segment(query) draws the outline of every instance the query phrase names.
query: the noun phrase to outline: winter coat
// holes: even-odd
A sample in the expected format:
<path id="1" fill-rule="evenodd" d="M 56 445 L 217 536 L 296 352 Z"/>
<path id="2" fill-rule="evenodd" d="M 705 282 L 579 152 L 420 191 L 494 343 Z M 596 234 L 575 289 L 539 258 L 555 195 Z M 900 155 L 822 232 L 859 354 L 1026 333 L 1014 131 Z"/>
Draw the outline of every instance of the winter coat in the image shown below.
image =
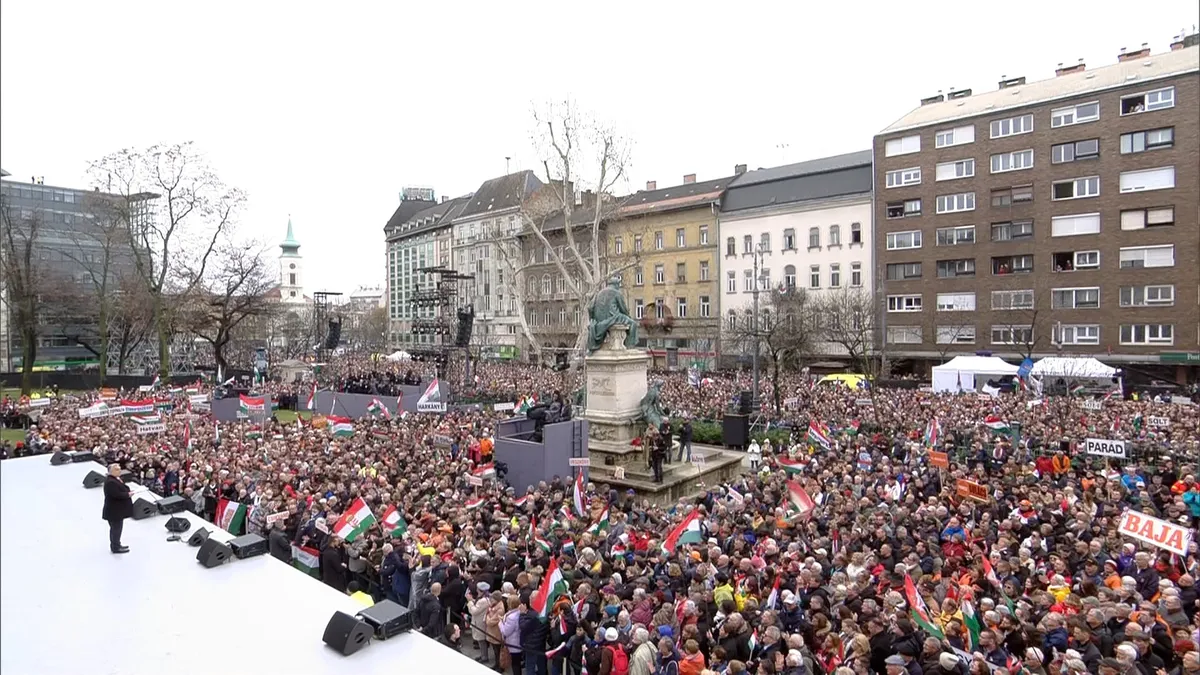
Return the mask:
<path id="1" fill-rule="evenodd" d="M 398 550 L 394 550 L 384 558 L 381 568 L 381 576 L 383 580 L 390 581 L 391 591 L 398 598 L 403 599 L 408 597 L 411 590 L 411 574 L 407 560 L 402 552 Z"/>
<path id="2" fill-rule="evenodd" d="M 549 628 L 546 622 L 535 612 L 531 610 L 520 614 L 519 619 L 520 643 L 522 652 L 532 654 L 545 654 Z"/>
<path id="3" fill-rule="evenodd" d="M 420 598 L 417 607 L 417 626 L 426 636 L 436 639 L 442 637 L 443 627 L 441 619 L 442 607 L 441 603 L 436 596 L 427 593 Z"/>
<path id="4" fill-rule="evenodd" d="M 503 638 L 504 642 L 510 653 L 522 653 L 521 643 L 520 618 L 521 613 L 519 609 L 514 609 L 508 611 L 504 616 L 500 624 L 500 631 Z"/>
<path id="5" fill-rule="evenodd" d="M 486 640 L 487 617 L 491 604 L 490 598 L 486 596 L 476 600 L 470 604 L 471 629 L 472 639 L 478 642 Z"/>
<path id="6" fill-rule="evenodd" d="M 491 644 L 499 646 L 502 640 L 501 629 L 501 623 L 505 615 L 504 602 L 501 600 L 494 603 L 488 608 L 486 616 L 486 625 L 487 629 L 486 634 L 487 641 Z"/>

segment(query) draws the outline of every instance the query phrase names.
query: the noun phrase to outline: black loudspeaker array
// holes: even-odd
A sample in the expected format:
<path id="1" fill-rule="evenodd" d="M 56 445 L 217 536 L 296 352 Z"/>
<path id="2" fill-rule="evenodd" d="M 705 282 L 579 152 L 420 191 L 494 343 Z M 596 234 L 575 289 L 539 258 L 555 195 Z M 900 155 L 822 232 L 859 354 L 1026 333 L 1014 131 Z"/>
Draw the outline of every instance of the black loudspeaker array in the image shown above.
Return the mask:
<path id="1" fill-rule="evenodd" d="M 210 568 L 216 567 L 224 563 L 233 557 L 232 549 L 227 545 L 220 542 L 210 537 L 206 539 L 201 543 L 197 556 L 197 561 L 205 567 Z"/>
<path id="2" fill-rule="evenodd" d="M 458 321 L 456 334 L 455 347 L 464 348 L 469 346 L 473 330 L 474 312 L 473 306 L 468 306 L 457 311 L 457 317 Z"/>
<path id="3" fill-rule="evenodd" d="M 744 415 L 748 415 L 751 411 L 753 400 L 752 391 L 742 391 L 739 395 L 739 399 L 738 413 Z"/>
<path id="4" fill-rule="evenodd" d="M 133 512 L 132 516 L 134 520 L 140 520 L 157 515 L 158 511 L 156 504 L 143 498 L 137 498 L 133 504 Z"/>
<path id="5" fill-rule="evenodd" d="M 102 486 L 105 481 L 105 475 L 95 471 L 90 471 L 84 478 L 82 483 L 85 488 L 96 488 Z"/>
<path id="6" fill-rule="evenodd" d="M 726 414 L 723 419 L 723 444 L 730 447 L 735 447 L 744 448 L 748 445 L 749 437 L 749 418 L 745 415 L 734 415 Z"/>
<path id="7" fill-rule="evenodd" d="M 373 632 L 371 626 L 355 617 L 342 612 L 335 612 L 327 625 L 322 638 L 327 645 L 344 656 L 348 656 L 358 651 L 368 644 Z"/>
<path id="8" fill-rule="evenodd" d="M 342 326 L 340 318 L 336 320 L 332 319 L 328 321 L 328 331 L 325 346 L 326 349 L 336 349 L 340 343 L 340 335 Z"/>

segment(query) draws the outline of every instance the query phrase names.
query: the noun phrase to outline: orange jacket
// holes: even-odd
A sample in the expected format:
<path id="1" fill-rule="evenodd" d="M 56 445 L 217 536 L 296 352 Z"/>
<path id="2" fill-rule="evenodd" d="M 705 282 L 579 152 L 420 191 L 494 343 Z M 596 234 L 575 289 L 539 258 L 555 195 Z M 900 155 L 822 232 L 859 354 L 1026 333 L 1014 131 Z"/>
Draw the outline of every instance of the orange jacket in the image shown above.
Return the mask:
<path id="1" fill-rule="evenodd" d="M 1061 474 L 1069 471 L 1071 464 L 1070 458 L 1062 454 L 1056 454 L 1053 459 L 1053 470 L 1055 474 Z"/>

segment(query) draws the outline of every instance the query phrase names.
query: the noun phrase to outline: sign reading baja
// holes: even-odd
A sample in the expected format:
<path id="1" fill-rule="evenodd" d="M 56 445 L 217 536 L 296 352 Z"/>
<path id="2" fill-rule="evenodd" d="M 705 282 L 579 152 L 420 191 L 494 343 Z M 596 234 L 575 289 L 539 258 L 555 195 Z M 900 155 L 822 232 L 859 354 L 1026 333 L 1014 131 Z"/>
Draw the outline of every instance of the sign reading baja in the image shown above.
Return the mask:
<path id="1" fill-rule="evenodd" d="M 1122 515 L 1119 524 L 1119 530 L 1121 534 L 1131 537 L 1183 556 L 1187 556 L 1192 534 L 1189 528 L 1156 518 L 1140 512 L 1129 510 Z"/>
<path id="2" fill-rule="evenodd" d="M 1086 454 L 1109 457 L 1120 458 L 1127 458 L 1127 443 L 1124 441 L 1087 438 L 1085 442 L 1084 450 Z"/>
<path id="3" fill-rule="evenodd" d="M 447 409 L 446 403 L 441 400 L 441 396 L 439 384 L 439 380 L 435 377 L 417 402 L 417 412 L 425 412 L 444 413 Z"/>

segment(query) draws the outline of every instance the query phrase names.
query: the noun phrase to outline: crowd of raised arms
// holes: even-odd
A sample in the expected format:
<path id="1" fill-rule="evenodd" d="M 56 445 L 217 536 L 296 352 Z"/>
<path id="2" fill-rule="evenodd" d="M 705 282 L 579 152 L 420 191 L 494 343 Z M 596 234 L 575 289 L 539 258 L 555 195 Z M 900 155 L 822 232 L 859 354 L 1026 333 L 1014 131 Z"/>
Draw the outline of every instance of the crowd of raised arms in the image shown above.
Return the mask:
<path id="1" fill-rule="evenodd" d="M 768 379 L 760 384 L 770 427 L 755 445 L 763 460 L 724 485 L 697 485 L 693 496 L 659 505 L 601 483 L 588 483 L 577 499 L 572 476 L 555 477 L 518 494 L 490 469 L 496 421 L 514 413 L 452 407 L 447 414 L 378 415 L 356 420 L 348 437 L 324 419 L 219 422 L 189 410 L 190 390 L 156 389 L 165 433 L 140 434 L 131 416 L 80 417 L 101 394 L 64 395 L 42 408 L 20 448 L 5 444 L 5 457 L 65 450 L 92 450 L 104 464 L 118 463 L 159 495 L 183 494 L 206 520 L 269 537 L 272 554 L 367 602 L 388 598 L 411 607 L 420 631 L 505 672 L 611 674 L 785 673 L 791 675 L 1010 675 L 1028 674 L 1200 675 L 1196 526 L 1200 523 L 1200 412 L 1196 406 L 1144 396 L 1085 399 L 1079 396 L 936 394 L 919 388 L 854 390 L 788 374 L 780 380 L 781 409 Z M 512 402 L 574 391 L 578 376 L 524 366 L 486 363 L 452 386 L 464 400 Z M 654 374 L 672 422 L 718 420 L 750 382 L 745 373 L 708 373 L 701 383 L 683 373 Z M 322 369 L 321 387 L 390 396 L 397 383 L 431 379 L 422 365 L 345 358 Z M 1130 442 L 1123 460 L 1085 452 L 1088 437 Z M 302 385 L 267 384 L 260 393 L 307 399 Z M 375 523 L 356 528 L 365 507 Z"/>

